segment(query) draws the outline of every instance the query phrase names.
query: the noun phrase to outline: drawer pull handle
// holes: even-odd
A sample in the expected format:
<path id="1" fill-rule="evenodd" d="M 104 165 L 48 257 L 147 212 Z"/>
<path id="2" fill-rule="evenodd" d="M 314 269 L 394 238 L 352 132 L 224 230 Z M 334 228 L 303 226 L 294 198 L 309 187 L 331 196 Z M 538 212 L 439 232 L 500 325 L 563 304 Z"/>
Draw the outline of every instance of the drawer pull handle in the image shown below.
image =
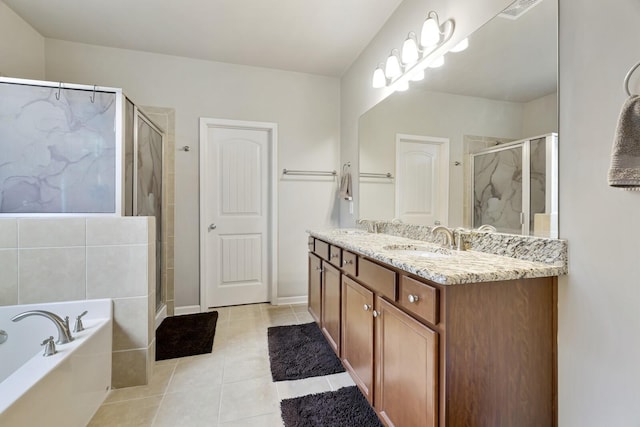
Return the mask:
<path id="1" fill-rule="evenodd" d="M 368 311 L 371 310 L 372 306 L 371 308 L 371 305 L 367 304 L 364 304 L 364 308 L 363 306 L 364 311 Z"/>
<path id="2" fill-rule="evenodd" d="M 417 303 L 419 301 L 419 297 L 418 295 L 414 295 L 410 294 L 409 296 L 408 294 L 408 301 L 411 303 Z"/>
<path id="3" fill-rule="evenodd" d="M 380 316 L 382 314 L 379 311 L 375 310 L 373 310 L 372 314 L 374 318 L 376 318 Z"/>
<path id="4" fill-rule="evenodd" d="M 353 264 L 353 261 L 351 260 L 343 260 L 343 265 Z"/>

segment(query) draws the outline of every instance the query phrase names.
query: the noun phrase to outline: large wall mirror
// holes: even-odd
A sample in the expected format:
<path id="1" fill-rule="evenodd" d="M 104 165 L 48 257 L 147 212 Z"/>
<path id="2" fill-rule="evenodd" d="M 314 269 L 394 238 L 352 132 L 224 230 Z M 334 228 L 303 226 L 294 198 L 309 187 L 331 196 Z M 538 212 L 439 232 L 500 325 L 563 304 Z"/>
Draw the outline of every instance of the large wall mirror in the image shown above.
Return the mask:
<path id="1" fill-rule="evenodd" d="M 558 141 L 557 62 L 558 0 L 540 0 L 517 17 L 504 13 L 499 14 L 469 37 L 469 47 L 460 53 L 447 53 L 443 67 L 427 70 L 424 81 L 413 83 L 408 91 L 394 93 L 364 114 L 359 121 L 359 160 L 360 218 L 386 220 L 398 217 L 405 222 L 428 225 L 441 224 L 453 227 L 475 228 L 483 224 L 492 224 L 501 232 L 557 237 L 557 147 Z"/>

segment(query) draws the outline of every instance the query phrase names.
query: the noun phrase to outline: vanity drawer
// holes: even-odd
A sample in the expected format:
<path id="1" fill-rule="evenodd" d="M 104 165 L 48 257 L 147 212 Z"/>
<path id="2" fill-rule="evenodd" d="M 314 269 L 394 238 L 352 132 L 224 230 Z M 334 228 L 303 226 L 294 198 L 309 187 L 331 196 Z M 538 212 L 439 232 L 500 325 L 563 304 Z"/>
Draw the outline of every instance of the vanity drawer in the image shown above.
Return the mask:
<path id="1" fill-rule="evenodd" d="M 402 275 L 400 279 L 400 305 L 408 311 L 425 320 L 435 325 L 439 323 L 438 302 L 438 290 L 435 288 L 424 283 Z"/>
<path id="2" fill-rule="evenodd" d="M 308 239 L 308 250 L 311 252 L 315 251 L 314 250 L 314 243 L 315 239 L 313 237 L 309 236 Z"/>
<path id="3" fill-rule="evenodd" d="M 330 253 L 329 254 L 330 245 L 327 243 L 317 239 L 315 239 L 314 249 L 314 253 L 315 253 L 323 259 L 327 261 L 329 261 Z"/>
<path id="4" fill-rule="evenodd" d="M 377 293 L 386 296 L 395 302 L 397 298 L 397 276 L 395 272 L 366 259 L 360 257 L 359 261 L 357 278 L 363 283 Z"/>
<path id="5" fill-rule="evenodd" d="M 333 245 L 330 245 L 329 254 L 329 262 L 336 267 L 341 268 L 342 250 L 341 248 Z"/>
<path id="6" fill-rule="evenodd" d="M 357 255 L 348 251 L 344 250 L 342 252 L 342 268 L 344 273 L 352 276 L 357 278 L 358 266 L 358 259 Z"/>

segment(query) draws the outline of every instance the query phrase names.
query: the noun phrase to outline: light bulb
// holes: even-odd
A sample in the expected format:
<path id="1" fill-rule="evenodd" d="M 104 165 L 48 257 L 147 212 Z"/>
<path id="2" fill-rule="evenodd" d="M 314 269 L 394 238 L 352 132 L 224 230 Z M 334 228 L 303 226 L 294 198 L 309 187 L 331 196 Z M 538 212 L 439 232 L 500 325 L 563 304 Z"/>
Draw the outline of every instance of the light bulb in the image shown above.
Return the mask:
<path id="1" fill-rule="evenodd" d="M 400 63 L 397 54 L 397 49 L 393 49 L 391 53 L 386 62 L 385 70 L 385 74 L 388 79 L 392 79 L 402 74 Z"/>
<path id="2" fill-rule="evenodd" d="M 402 92 L 408 90 L 409 86 L 408 82 L 404 80 L 400 81 L 396 84 L 396 90 Z"/>
<path id="3" fill-rule="evenodd" d="M 442 66 L 443 64 L 444 66 L 444 56 L 441 56 L 434 59 L 434 60 L 429 63 L 428 67 L 431 68 L 437 68 Z"/>
<path id="4" fill-rule="evenodd" d="M 436 13 L 432 11 L 429 14 L 422 27 L 420 43 L 423 48 L 431 47 L 436 45 L 439 43 L 441 35 Z M 435 14 L 435 18 L 431 16 Z"/>
<path id="5" fill-rule="evenodd" d="M 409 76 L 409 79 L 412 81 L 420 81 L 424 79 L 425 78 L 425 74 L 424 70 L 420 69 L 414 71 L 413 70 Z"/>
<path id="6" fill-rule="evenodd" d="M 451 49 L 450 48 L 450 52 L 455 52 L 455 53 L 463 51 L 468 48 L 469 42 L 468 43 L 468 38 L 466 38 L 461 41 L 455 46 Z"/>
<path id="7" fill-rule="evenodd" d="M 417 43 L 415 37 L 415 33 L 410 32 L 403 44 L 402 49 L 401 59 L 404 65 L 411 65 L 418 61 L 419 56 Z"/>
<path id="8" fill-rule="evenodd" d="M 372 84 L 373 88 L 382 88 L 386 86 L 386 77 L 381 65 L 379 65 L 375 70 L 373 74 Z"/>

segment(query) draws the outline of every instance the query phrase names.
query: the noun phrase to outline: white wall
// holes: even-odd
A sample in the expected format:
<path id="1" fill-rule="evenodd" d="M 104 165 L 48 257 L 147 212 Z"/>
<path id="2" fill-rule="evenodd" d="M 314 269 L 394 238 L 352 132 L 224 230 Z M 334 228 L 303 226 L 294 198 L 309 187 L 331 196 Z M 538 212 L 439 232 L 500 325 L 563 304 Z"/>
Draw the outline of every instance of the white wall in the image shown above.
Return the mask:
<path id="1" fill-rule="evenodd" d="M 0 0 L 0 76 L 15 77 L 42 80 L 45 75 L 45 57 L 44 38 L 4 3 Z"/>
<path id="2" fill-rule="evenodd" d="M 419 31 L 428 11 L 436 10 L 442 21 L 451 18 L 455 20 L 456 30 L 451 40 L 445 45 L 445 49 L 455 46 L 458 42 L 474 31 L 508 5 L 511 0 L 404 0 L 372 41 L 341 79 L 341 144 L 340 148 L 342 163 L 350 161 L 356 171 L 358 164 L 358 120 L 360 116 L 388 95 L 388 89 L 371 89 L 371 76 L 377 64 L 385 60 L 392 48 L 400 48 L 409 30 Z M 354 205 L 354 213 L 350 215 L 347 202 L 343 201 L 340 207 L 340 217 L 342 226 L 351 226 L 358 217 L 358 205 Z M 359 190 L 357 181 L 354 181 L 354 199 L 358 200 Z"/>
<path id="3" fill-rule="evenodd" d="M 557 93 L 553 93 L 531 101 L 523 105 L 523 113 L 522 138 L 542 135 L 558 131 L 558 104 Z"/>
<path id="4" fill-rule="evenodd" d="M 617 190 L 606 186 L 612 141 L 619 111 L 626 97 L 621 85 L 625 74 L 640 58 L 638 43 L 640 39 L 640 3 L 636 0 L 620 0 L 612 2 L 586 2 L 579 0 L 560 0 L 560 235 L 569 241 L 569 275 L 560 279 L 559 294 L 559 426 L 640 426 L 640 249 L 640 193 Z M 640 93 L 640 71 L 634 77 L 633 93 Z"/>
<path id="5" fill-rule="evenodd" d="M 46 79 L 120 87 L 138 104 L 176 108 L 176 147 L 190 145 L 192 151 L 176 151 L 175 270 L 176 307 L 199 305 L 199 227 L 198 118 L 208 117 L 255 121 L 276 122 L 279 126 L 278 169 L 337 169 L 339 165 L 339 81 L 335 78 L 228 64 L 95 46 L 46 39 Z M 297 180 L 282 179 L 279 183 L 279 297 L 307 296 L 306 228 L 325 227 L 330 224 L 332 215 L 337 219 L 338 214 L 332 212 L 336 188 L 335 180 L 305 182 Z"/>

